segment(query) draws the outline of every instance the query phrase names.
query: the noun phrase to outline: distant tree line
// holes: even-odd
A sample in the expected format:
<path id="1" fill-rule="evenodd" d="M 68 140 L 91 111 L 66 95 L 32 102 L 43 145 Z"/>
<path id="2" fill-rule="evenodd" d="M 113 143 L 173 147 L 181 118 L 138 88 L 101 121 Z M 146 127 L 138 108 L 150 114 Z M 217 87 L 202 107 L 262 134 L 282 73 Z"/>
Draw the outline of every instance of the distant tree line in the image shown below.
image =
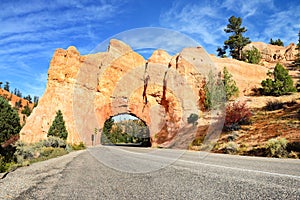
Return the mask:
<path id="1" fill-rule="evenodd" d="M 140 119 L 130 120 L 124 120 L 119 122 L 115 122 L 112 118 L 109 118 L 104 124 L 101 140 L 102 145 L 103 144 L 121 144 L 119 143 L 128 144 L 139 144 L 142 146 L 150 146 L 151 144 L 150 142 L 149 129 L 145 123 L 141 120 Z"/>

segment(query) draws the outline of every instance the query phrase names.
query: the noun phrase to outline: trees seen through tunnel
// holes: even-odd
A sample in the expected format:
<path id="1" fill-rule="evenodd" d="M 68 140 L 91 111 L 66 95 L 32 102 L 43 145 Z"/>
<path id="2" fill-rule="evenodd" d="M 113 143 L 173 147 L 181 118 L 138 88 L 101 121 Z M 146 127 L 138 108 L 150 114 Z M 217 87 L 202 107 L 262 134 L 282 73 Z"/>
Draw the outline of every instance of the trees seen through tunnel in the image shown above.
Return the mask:
<path id="1" fill-rule="evenodd" d="M 150 142 L 149 129 L 145 123 L 141 120 L 137 118 L 133 119 L 126 119 L 118 121 L 116 121 L 112 118 L 109 118 L 104 124 L 101 140 L 102 145 L 103 144 L 121 144 L 134 145 L 132 144 L 143 146 L 150 146 Z"/>

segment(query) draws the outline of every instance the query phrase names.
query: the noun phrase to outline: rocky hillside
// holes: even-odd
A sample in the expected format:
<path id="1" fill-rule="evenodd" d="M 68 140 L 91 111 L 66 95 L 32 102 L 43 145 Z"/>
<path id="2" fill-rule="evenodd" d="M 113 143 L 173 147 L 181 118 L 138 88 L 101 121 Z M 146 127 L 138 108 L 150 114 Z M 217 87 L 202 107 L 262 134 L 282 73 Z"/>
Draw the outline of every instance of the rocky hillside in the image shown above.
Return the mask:
<path id="1" fill-rule="evenodd" d="M 19 103 L 20 104 L 18 109 L 18 113 L 20 118 L 20 123 L 23 125 L 27 118 L 28 117 L 24 114 L 22 114 L 22 111 L 27 104 L 31 110 L 33 109 L 34 105 L 35 104 L 31 103 L 27 100 L 19 97 L 1 88 L 0 89 L 0 96 L 2 96 L 9 101 L 9 104 L 13 107 L 17 107 L 15 106 Z"/>

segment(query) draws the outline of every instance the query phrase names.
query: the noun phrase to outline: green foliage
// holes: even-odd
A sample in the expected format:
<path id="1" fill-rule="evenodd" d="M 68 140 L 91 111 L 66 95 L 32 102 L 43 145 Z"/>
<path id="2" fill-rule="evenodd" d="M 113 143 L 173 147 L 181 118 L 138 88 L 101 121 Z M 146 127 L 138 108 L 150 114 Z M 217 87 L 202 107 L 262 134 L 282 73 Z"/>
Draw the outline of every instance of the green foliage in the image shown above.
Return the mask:
<path id="1" fill-rule="evenodd" d="M 288 70 L 284 68 L 281 64 L 278 63 L 275 67 L 274 71 L 272 74 L 274 77 L 274 79 L 267 78 L 267 79 L 262 81 L 261 84 L 262 85 L 261 92 L 264 96 L 265 95 L 279 96 L 291 93 L 296 91 L 296 89 L 293 85 L 293 81 L 291 77 L 289 76 L 288 71 Z"/>
<path id="2" fill-rule="evenodd" d="M 207 110 L 209 110 L 217 108 L 223 105 L 226 100 L 226 95 L 225 93 L 223 84 L 221 78 L 220 80 L 220 75 L 218 78 L 213 71 L 210 71 L 208 75 L 208 80 L 205 84 L 204 88 L 205 92 L 205 100 L 204 105 Z"/>
<path id="3" fill-rule="evenodd" d="M 248 37 L 244 37 L 243 34 L 248 30 L 244 27 L 241 27 L 242 23 L 242 19 L 240 17 L 236 18 L 235 16 L 231 16 L 228 21 L 230 22 L 224 30 L 227 33 L 231 33 L 233 34 L 229 36 L 229 39 L 224 42 L 225 46 L 229 47 L 230 51 L 230 56 L 231 54 L 232 58 L 240 60 L 242 59 L 242 48 L 251 42 Z"/>
<path id="4" fill-rule="evenodd" d="M 23 109 L 21 112 L 21 113 L 26 115 L 28 117 L 31 113 L 32 111 L 29 106 L 28 103 L 27 104 Z"/>
<path id="5" fill-rule="evenodd" d="M 271 37 L 270 42 L 271 45 L 284 46 L 284 43 L 279 39 L 278 39 L 274 41 Z"/>
<path id="6" fill-rule="evenodd" d="M 261 55 L 257 48 L 255 47 L 254 46 L 251 50 L 247 50 L 243 55 L 243 60 L 244 60 L 249 63 L 256 64 L 258 64 L 259 63 L 261 59 Z"/>
<path id="7" fill-rule="evenodd" d="M 273 157 L 285 157 L 289 154 L 288 153 L 286 149 L 287 145 L 287 140 L 285 138 L 275 139 L 274 138 L 269 140 L 268 140 L 265 146 L 266 151 L 268 156 Z"/>
<path id="8" fill-rule="evenodd" d="M 226 67 L 224 67 L 223 72 L 224 76 L 223 81 L 222 79 L 224 85 L 226 97 L 226 100 L 228 100 L 233 96 L 234 96 L 238 95 L 239 91 L 239 90 L 236 85 L 236 83 L 232 78 L 232 76 L 228 71 Z"/>
<path id="9" fill-rule="evenodd" d="M 20 128 L 21 130 L 20 119 L 15 109 L 12 108 L 9 104 L 4 98 L 0 96 L 0 145 L 2 144 L 12 136 L 19 134 Z"/>
<path id="10" fill-rule="evenodd" d="M 17 164 L 22 166 L 27 165 L 31 163 L 48 159 L 64 155 L 68 153 L 65 149 L 66 145 L 65 141 L 59 138 L 55 137 L 50 137 L 45 140 L 43 140 L 37 143 L 31 144 L 27 144 L 21 141 L 17 142 L 16 146 L 16 150 L 14 154 L 15 158 L 16 158 Z"/>
<path id="11" fill-rule="evenodd" d="M 38 104 L 39 98 L 38 96 L 34 96 L 34 106 L 35 108 Z"/>
<path id="12" fill-rule="evenodd" d="M 190 124 L 197 125 L 197 121 L 199 118 L 199 116 L 197 114 L 194 113 L 190 114 L 191 115 L 187 118 L 187 122 Z"/>
<path id="13" fill-rule="evenodd" d="M 30 95 L 28 95 L 25 97 L 23 98 L 29 101 L 29 103 L 32 103 L 32 99 Z"/>
<path id="14" fill-rule="evenodd" d="M 6 82 L 3 89 L 9 92 L 10 92 L 9 89 L 10 91 L 10 87 L 9 82 L 6 81 Z"/>
<path id="15" fill-rule="evenodd" d="M 65 140 L 67 139 L 68 133 L 65 126 L 65 122 L 63 118 L 63 116 L 61 110 L 58 110 L 56 114 L 56 116 L 50 127 L 48 132 L 48 136 L 55 136 L 61 138 Z"/>
<path id="16" fill-rule="evenodd" d="M 216 51 L 219 53 L 216 55 L 222 58 L 225 58 L 226 56 L 226 51 L 228 48 L 229 47 L 225 45 L 225 46 L 222 47 L 224 48 L 218 47 Z"/>
<path id="17" fill-rule="evenodd" d="M 78 143 L 80 144 L 73 144 L 68 146 L 70 146 L 72 150 L 81 150 L 86 149 L 86 147 L 84 143 L 82 142 Z"/>
<path id="18" fill-rule="evenodd" d="M 142 145 L 143 146 L 150 146 L 150 141 L 149 130 L 147 126 L 143 121 L 139 119 L 133 120 L 126 120 L 118 122 L 114 122 L 111 118 L 105 122 L 101 139 L 101 143 L 104 144 L 111 144 L 128 143 L 133 144 L 133 143 Z"/>

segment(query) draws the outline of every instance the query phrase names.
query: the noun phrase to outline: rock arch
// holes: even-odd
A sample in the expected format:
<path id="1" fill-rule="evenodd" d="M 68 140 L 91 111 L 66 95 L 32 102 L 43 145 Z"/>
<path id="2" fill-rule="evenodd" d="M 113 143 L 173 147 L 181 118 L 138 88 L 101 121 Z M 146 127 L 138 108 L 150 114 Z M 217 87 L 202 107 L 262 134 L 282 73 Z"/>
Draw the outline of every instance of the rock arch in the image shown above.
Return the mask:
<path id="1" fill-rule="evenodd" d="M 91 136 L 96 128 L 101 130 L 106 120 L 111 116 L 122 113 L 132 114 L 144 121 L 150 128 L 150 135 L 154 146 L 158 145 L 167 147 L 174 144 L 183 129 L 188 130 L 191 136 L 195 135 L 197 130 L 187 123 L 187 117 L 194 112 L 200 116 L 203 99 L 202 85 L 205 73 L 211 69 L 213 64 L 205 50 L 201 47 L 189 48 L 184 49 L 179 53 L 173 56 L 162 50 L 156 50 L 147 61 L 127 45 L 119 40 L 112 39 L 107 51 L 94 54 L 82 55 L 74 47 L 70 47 L 66 50 L 57 49 L 50 63 L 48 74 L 48 81 L 46 90 L 38 105 L 33 111 L 26 124 L 21 131 L 20 138 L 26 142 L 36 142 L 47 137 L 47 132 L 55 116 L 56 111 L 60 109 L 64 117 L 69 135 L 67 140 L 71 143 L 77 143 L 83 141 L 87 145 L 91 145 Z M 100 133 L 96 138 L 97 143 L 100 143 Z"/>

